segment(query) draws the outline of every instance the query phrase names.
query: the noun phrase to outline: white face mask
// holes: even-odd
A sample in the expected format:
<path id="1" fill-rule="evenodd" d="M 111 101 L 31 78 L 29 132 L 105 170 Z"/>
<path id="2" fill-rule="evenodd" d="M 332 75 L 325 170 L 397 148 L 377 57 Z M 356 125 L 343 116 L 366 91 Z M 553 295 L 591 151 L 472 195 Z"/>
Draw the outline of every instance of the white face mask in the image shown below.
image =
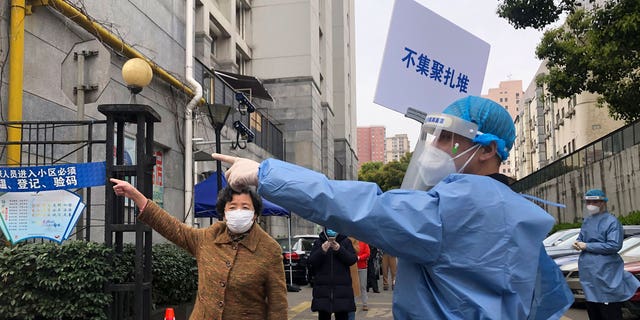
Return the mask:
<path id="1" fill-rule="evenodd" d="M 227 226 L 230 231 L 235 234 L 240 234 L 245 232 L 249 230 L 253 224 L 254 213 L 255 212 L 251 210 L 240 209 L 236 210 L 232 210 L 225 212 L 225 217 Z"/>
<path id="2" fill-rule="evenodd" d="M 600 211 L 600 207 L 595 205 L 587 205 L 586 208 L 586 210 L 589 215 L 593 215 L 599 213 Z"/>
<path id="3" fill-rule="evenodd" d="M 476 145 L 453 157 L 446 152 L 432 145 L 429 144 L 425 146 L 416 166 L 412 167 L 413 170 L 407 170 L 406 176 L 414 176 L 416 179 L 404 179 L 401 189 L 427 190 L 434 186 L 443 179 L 450 174 L 463 171 L 479 149 L 480 145 Z M 456 169 L 454 160 L 475 149 L 475 151 L 463 165 L 460 169 Z"/>

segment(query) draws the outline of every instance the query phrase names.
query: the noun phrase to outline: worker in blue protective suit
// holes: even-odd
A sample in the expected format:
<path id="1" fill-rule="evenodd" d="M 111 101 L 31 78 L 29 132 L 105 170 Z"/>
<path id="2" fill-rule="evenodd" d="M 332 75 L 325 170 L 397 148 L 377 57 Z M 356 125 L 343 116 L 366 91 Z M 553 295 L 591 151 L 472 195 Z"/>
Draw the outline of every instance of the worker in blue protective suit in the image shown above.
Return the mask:
<path id="1" fill-rule="evenodd" d="M 574 244 L 574 248 L 581 251 L 578 263 L 580 280 L 585 296 L 588 315 L 590 320 L 605 319 L 622 319 L 622 303 L 632 297 L 640 285 L 640 282 L 631 273 L 624 271 L 624 262 L 617 252 L 621 249 L 624 236 L 623 227 L 616 217 L 607 212 L 606 204 L 608 200 L 604 192 L 598 189 L 591 189 L 585 193 L 585 216 L 579 236 Z"/>
<path id="2" fill-rule="evenodd" d="M 573 298 L 558 267 L 545 253 L 542 242 L 554 223 L 554 219 L 539 207 L 511 190 L 506 183 L 506 177 L 498 174 L 500 163 L 506 159 L 515 139 L 515 129 L 510 115 L 498 103 L 479 97 L 468 97 L 456 101 L 439 114 L 429 114 L 423 124 L 420 137 L 403 181 L 402 189 L 382 193 L 377 184 L 365 182 L 328 180 L 324 175 L 298 166 L 272 159 L 258 162 L 214 153 L 213 158 L 233 164 L 225 173 L 231 186 L 256 185 L 262 196 L 310 220 L 372 244 L 398 258 L 398 273 L 393 299 L 394 319 L 559 319 L 572 304 Z"/>

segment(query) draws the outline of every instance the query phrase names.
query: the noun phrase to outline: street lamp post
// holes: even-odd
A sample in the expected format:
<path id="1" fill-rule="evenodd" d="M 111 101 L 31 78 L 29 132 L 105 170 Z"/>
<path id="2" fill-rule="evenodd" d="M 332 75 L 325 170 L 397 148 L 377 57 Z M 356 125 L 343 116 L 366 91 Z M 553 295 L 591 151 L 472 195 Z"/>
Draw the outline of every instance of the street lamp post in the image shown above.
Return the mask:
<path id="1" fill-rule="evenodd" d="M 215 135 L 215 147 L 216 153 L 221 153 L 221 131 L 228 117 L 233 109 L 232 106 L 223 104 L 217 104 L 207 104 L 208 113 L 212 123 L 214 129 Z M 221 174 L 222 168 L 220 160 L 216 160 L 216 167 L 217 189 L 219 193 L 222 187 L 222 178 Z M 213 218 L 210 218 L 210 224 L 214 223 L 213 222 Z"/>
<path id="2" fill-rule="evenodd" d="M 122 68 L 122 76 L 128 88 L 134 96 L 142 91 L 142 89 L 148 85 L 151 82 L 153 74 L 152 70 L 148 62 L 140 58 L 132 58 L 125 63 Z"/>

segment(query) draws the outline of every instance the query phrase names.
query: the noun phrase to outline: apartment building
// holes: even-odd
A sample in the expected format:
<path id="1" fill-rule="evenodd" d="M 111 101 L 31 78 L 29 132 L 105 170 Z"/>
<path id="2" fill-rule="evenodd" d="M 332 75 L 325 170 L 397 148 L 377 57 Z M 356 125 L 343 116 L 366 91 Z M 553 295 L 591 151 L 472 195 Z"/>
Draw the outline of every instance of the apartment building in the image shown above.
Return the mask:
<path id="1" fill-rule="evenodd" d="M 520 179 L 602 137 L 623 126 L 624 122 L 610 117 L 606 107 L 598 107 L 597 102 L 597 95 L 589 93 L 583 93 L 567 99 L 559 99 L 552 96 L 544 86 L 538 86 L 535 81 L 536 76 L 547 72 L 546 65 L 542 63 L 524 93 L 519 112 L 515 119 L 516 133 L 516 140 L 511 154 L 515 163 L 515 178 Z"/>
<path id="2" fill-rule="evenodd" d="M 385 158 L 384 162 L 386 163 L 394 161 L 399 161 L 405 154 L 410 152 L 410 142 L 407 134 L 397 134 L 392 137 L 385 138 Z"/>
<path id="3" fill-rule="evenodd" d="M 482 95 L 482 97 L 490 99 L 502 105 L 509 113 L 514 120 L 520 111 L 520 106 L 524 93 L 522 89 L 522 80 L 509 80 L 500 82 L 498 88 L 490 88 L 487 95 Z M 510 177 L 515 178 L 515 168 L 513 158 L 514 160 L 513 152 L 511 152 L 509 158 L 501 164 L 499 172 Z"/>
<path id="4" fill-rule="evenodd" d="M 385 148 L 386 128 L 383 126 L 373 126 L 369 127 L 357 127 L 358 163 L 358 170 L 362 164 L 368 162 L 385 162 Z"/>

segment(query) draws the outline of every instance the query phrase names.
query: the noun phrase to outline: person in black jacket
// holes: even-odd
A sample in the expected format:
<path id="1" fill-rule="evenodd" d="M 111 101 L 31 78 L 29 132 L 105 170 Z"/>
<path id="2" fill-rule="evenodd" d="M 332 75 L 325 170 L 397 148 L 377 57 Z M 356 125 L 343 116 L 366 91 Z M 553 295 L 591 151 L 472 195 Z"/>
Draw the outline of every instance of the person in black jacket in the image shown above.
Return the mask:
<path id="1" fill-rule="evenodd" d="M 314 281 L 311 310 L 318 313 L 318 320 L 330 320 L 332 312 L 337 320 L 347 320 L 349 312 L 356 310 L 351 278 L 349 267 L 357 262 L 357 257 L 350 240 L 345 235 L 339 234 L 332 230 L 326 228 L 323 232 L 319 234 L 319 239 L 315 241 L 309 257 L 309 262 L 312 266 L 314 271 Z"/>

